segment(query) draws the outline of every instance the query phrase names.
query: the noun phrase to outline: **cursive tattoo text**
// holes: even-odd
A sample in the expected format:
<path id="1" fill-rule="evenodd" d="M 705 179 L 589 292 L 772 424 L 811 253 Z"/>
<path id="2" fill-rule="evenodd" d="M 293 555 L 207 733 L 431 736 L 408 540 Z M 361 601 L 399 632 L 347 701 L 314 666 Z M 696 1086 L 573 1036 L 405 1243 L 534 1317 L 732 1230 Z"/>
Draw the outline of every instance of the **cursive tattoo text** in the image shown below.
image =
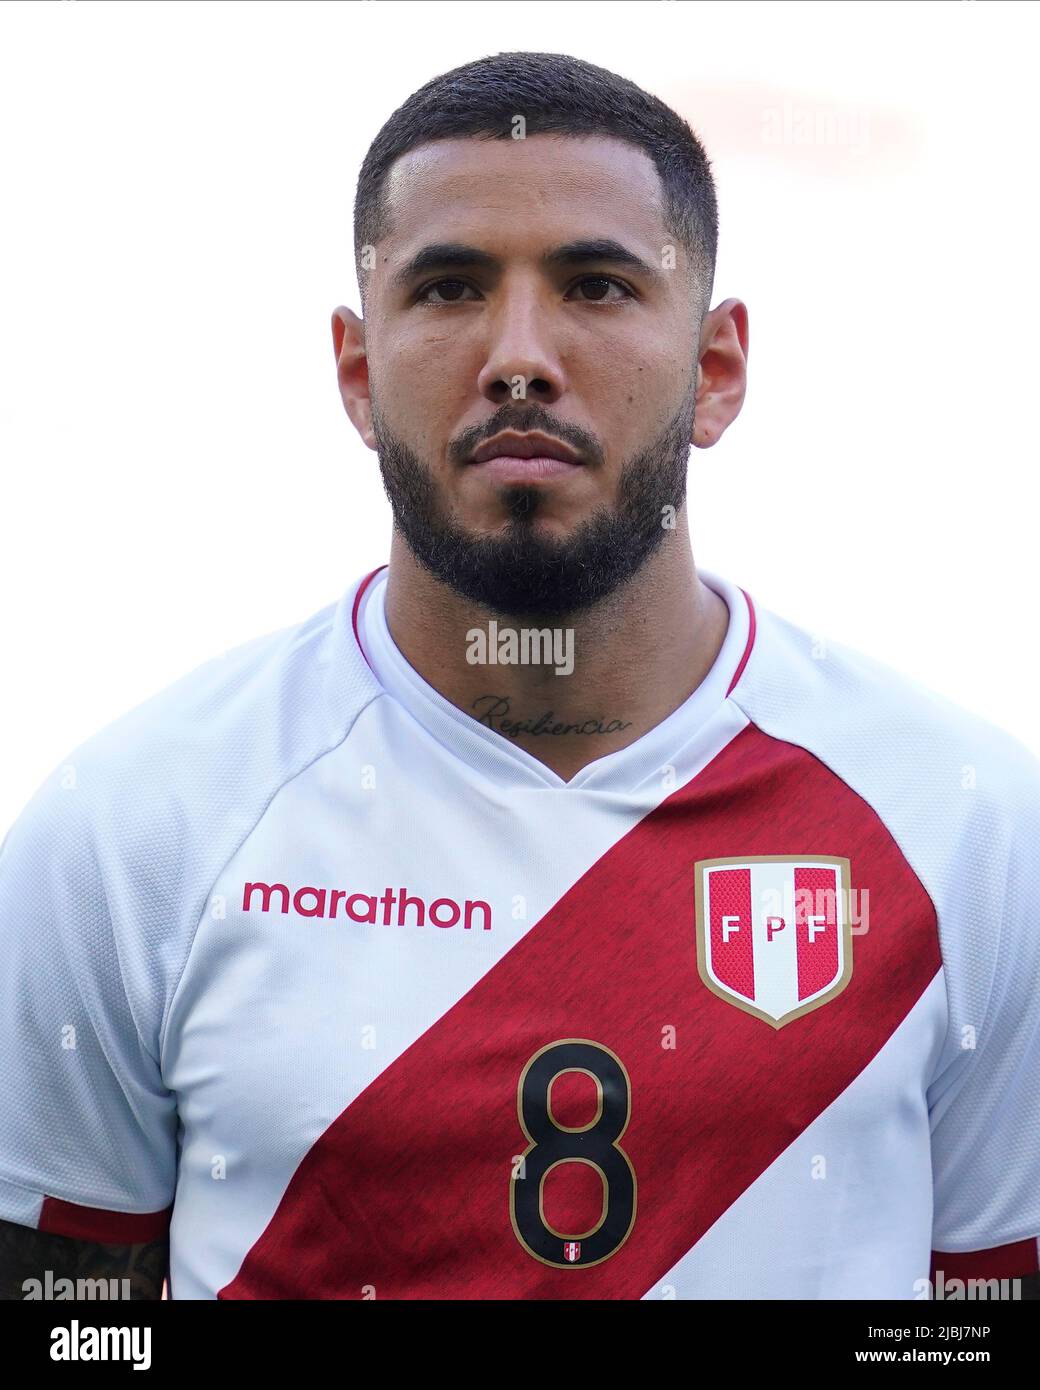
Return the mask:
<path id="1" fill-rule="evenodd" d="M 526 719 L 513 719 L 509 717 L 510 702 L 508 697 L 489 694 L 478 698 L 472 706 L 480 723 L 508 737 L 515 738 L 522 734 L 539 735 L 543 734 L 556 735 L 576 734 L 603 735 L 618 732 L 631 726 L 631 722 L 614 719 L 605 721 L 600 718 L 591 718 L 578 722 L 559 722 L 551 709 L 536 718 Z"/>

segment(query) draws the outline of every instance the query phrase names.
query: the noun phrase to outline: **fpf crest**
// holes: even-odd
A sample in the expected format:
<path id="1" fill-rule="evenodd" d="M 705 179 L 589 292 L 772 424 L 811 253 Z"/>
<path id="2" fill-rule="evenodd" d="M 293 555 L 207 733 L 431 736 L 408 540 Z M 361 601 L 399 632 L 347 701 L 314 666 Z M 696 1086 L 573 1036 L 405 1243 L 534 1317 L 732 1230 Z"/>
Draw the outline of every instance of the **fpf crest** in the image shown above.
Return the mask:
<path id="1" fill-rule="evenodd" d="M 697 861 L 694 866 L 697 955 L 700 979 L 718 997 L 778 1029 L 834 999 L 848 986 L 853 969 L 850 911 L 850 869 L 847 857 L 807 854 L 801 855 L 745 856 Z"/>

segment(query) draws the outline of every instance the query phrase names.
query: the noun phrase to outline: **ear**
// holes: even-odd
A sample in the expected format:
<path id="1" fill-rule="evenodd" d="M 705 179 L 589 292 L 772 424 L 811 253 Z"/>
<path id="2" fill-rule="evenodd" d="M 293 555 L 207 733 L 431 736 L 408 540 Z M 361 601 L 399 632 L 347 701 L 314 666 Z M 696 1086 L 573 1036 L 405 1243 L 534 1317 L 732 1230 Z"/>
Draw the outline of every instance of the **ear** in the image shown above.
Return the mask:
<path id="1" fill-rule="evenodd" d="M 746 393 L 748 341 L 748 310 L 739 299 L 728 299 L 706 315 L 702 325 L 693 444 L 701 449 L 714 445 L 739 413 Z"/>
<path id="2" fill-rule="evenodd" d="M 334 311 L 331 324 L 340 395 L 347 414 L 358 433 L 370 449 L 376 449 L 376 440 L 373 430 L 368 368 L 363 321 L 348 308 L 341 306 Z"/>

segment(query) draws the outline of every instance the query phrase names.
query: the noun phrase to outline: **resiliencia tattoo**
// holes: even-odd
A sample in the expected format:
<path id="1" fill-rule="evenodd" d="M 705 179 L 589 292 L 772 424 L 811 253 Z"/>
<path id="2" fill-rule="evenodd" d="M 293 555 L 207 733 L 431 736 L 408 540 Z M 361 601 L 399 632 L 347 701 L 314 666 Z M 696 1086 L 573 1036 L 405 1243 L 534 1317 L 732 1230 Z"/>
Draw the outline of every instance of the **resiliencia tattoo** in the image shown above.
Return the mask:
<path id="1" fill-rule="evenodd" d="M 615 719 L 606 722 L 597 718 L 590 718 L 580 722 L 561 723 L 555 721 L 554 713 L 551 709 L 536 718 L 521 720 L 509 718 L 510 702 L 508 696 L 486 695 L 475 700 L 472 707 L 479 722 L 508 737 L 515 738 L 522 734 L 545 734 L 554 735 L 577 734 L 597 735 L 611 734 L 631 727 L 632 722 Z"/>

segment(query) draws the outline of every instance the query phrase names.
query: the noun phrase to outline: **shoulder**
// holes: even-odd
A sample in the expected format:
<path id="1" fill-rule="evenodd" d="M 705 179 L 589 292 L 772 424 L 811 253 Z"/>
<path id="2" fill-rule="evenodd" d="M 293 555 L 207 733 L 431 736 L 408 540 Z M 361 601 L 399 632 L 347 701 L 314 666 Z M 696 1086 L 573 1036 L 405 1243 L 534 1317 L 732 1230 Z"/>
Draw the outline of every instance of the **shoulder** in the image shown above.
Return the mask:
<path id="1" fill-rule="evenodd" d="M 772 612 L 758 610 L 754 643 L 746 667 L 731 697 L 762 731 L 802 745 L 829 763 L 856 789 L 891 801 L 900 798 L 922 814 L 929 806 L 933 816 L 944 807 L 970 813 L 972 822 L 991 820 L 1008 832 L 1022 810 L 1040 805 L 1040 760 L 1014 735 L 876 658 L 846 644 L 826 639 Z"/>
<path id="2" fill-rule="evenodd" d="M 339 599 L 302 621 L 249 640 L 209 659 L 96 732 L 62 759 L 48 783 L 76 792 L 98 828 L 135 834 L 143 819 L 166 812 L 237 802 L 249 786 L 270 788 L 314 756 L 339 741 L 373 692 L 364 659 L 352 638 L 350 602 L 356 583 Z"/>
<path id="3" fill-rule="evenodd" d="M 92 950 L 116 961 L 132 1008 L 157 1025 L 156 1011 L 164 1011 L 215 879 L 284 783 L 343 741 L 360 712 L 379 690 L 352 638 L 350 601 L 355 585 L 339 600 L 302 622 L 252 640 L 207 661 L 117 719 L 69 752 L 44 780 L 6 836 L 0 854 L 0 903 L 19 921 L 47 918 L 67 958 L 86 960 Z"/>
<path id="4" fill-rule="evenodd" d="M 206 661 L 98 731 L 64 756 L 31 800 L 28 810 L 58 801 L 76 806 L 97 834 L 129 842 L 151 833 L 164 818 L 179 816 L 196 822 L 222 806 L 241 805 L 250 788 L 269 790 L 300 764 L 340 738 L 351 717 L 350 669 L 338 681 L 332 677 L 334 629 L 340 604 L 332 604 L 303 622 L 250 640 Z"/>
<path id="5" fill-rule="evenodd" d="M 1040 984 L 1040 937 L 1029 919 L 1033 896 L 1040 887 L 1040 760 L 1015 736 L 877 659 L 846 644 L 824 640 L 776 614 L 758 611 L 754 646 L 731 697 L 758 730 L 808 750 L 871 807 L 934 905 L 952 1027 L 975 1021 L 994 1007 L 1003 979 L 1015 959 L 1024 974 Z"/>

